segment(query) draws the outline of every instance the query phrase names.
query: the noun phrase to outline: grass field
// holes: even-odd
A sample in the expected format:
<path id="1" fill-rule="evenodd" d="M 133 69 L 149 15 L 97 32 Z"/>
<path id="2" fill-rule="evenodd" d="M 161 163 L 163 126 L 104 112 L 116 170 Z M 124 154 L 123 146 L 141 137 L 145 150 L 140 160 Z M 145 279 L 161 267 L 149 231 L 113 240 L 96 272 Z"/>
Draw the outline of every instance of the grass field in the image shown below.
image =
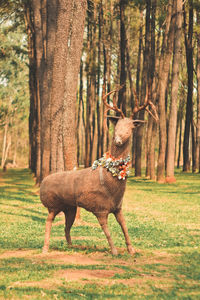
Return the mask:
<path id="1" fill-rule="evenodd" d="M 143 179 L 137 179 L 130 177 L 124 199 L 123 208 L 132 243 L 137 250 L 137 254 L 133 257 L 127 254 L 123 237 L 120 229 L 113 216 L 109 216 L 109 225 L 113 239 L 120 254 L 114 258 L 111 254 L 106 239 L 93 215 L 81 209 L 81 220 L 75 224 L 71 231 L 73 247 L 69 249 L 64 238 L 64 218 L 62 214 L 55 219 L 51 237 L 50 250 L 48 254 L 41 254 L 44 236 L 44 229 L 47 212 L 40 202 L 38 194 L 38 188 L 34 187 L 34 182 L 30 172 L 26 169 L 20 170 L 10 170 L 6 173 L 0 172 L 0 299 L 159 299 L 200 299 L 200 174 L 184 174 L 180 172 L 176 173 L 177 182 L 173 184 L 161 184 Z"/>

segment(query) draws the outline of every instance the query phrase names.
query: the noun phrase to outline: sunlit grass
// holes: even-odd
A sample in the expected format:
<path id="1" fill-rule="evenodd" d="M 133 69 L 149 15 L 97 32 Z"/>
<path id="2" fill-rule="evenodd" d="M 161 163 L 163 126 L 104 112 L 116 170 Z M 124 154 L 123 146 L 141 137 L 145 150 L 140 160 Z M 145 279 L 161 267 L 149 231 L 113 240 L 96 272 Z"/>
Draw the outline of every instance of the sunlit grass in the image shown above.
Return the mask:
<path id="1" fill-rule="evenodd" d="M 111 298 L 120 299 L 200 299 L 200 293 L 200 174 L 185 174 L 179 171 L 176 172 L 177 183 L 171 184 L 159 184 L 155 182 L 142 179 L 129 178 L 123 206 L 124 213 L 132 243 L 138 252 L 133 258 L 126 252 L 124 239 L 120 228 L 113 215 L 109 215 L 109 227 L 115 244 L 119 250 L 119 254 L 116 258 L 112 256 L 105 237 L 95 217 L 91 214 L 81 209 L 81 221 L 75 224 L 71 231 L 73 247 L 69 248 L 66 243 L 64 236 L 64 221 L 63 214 L 57 217 L 53 225 L 50 246 L 50 253 L 46 255 L 41 254 L 44 237 L 44 230 L 47 212 L 40 202 L 38 194 L 38 188 L 34 186 L 34 182 L 30 171 L 26 169 L 22 170 L 9 170 L 5 173 L 0 173 L 0 295 L 0 299 L 20 299 L 28 297 L 32 299 L 107 299 Z M 88 258 L 95 261 L 83 264 Z M 70 274 L 74 274 L 75 279 L 71 280 Z M 64 262 L 68 256 L 69 260 Z M 70 257 L 76 259 L 71 261 Z M 81 256 L 81 261 L 77 260 Z"/>

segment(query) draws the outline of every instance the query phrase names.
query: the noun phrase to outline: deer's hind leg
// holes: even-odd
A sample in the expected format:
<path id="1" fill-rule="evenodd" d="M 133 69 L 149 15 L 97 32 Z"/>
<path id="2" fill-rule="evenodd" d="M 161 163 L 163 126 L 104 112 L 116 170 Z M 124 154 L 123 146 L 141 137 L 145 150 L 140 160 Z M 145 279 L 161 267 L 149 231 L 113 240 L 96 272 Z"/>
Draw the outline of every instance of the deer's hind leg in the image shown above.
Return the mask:
<path id="1" fill-rule="evenodd" d="M 117 211 L 114 214 L 116 218 L 117 221 L 121 227 L 124 235 L 127 247 L 127 249 L 130 254 L 134 254 L 135 252 L 134 248 L 132 247 L 130 239 L 124 217 L 121 209 Z"/>
<path id="2" fill-rule="evenodd" d="M 58 211 L 49 211 L 49 213 L 46 221 L 45 232 L 45 237 L 43 249 L 43 253 L 47 253 L 49 248 L 50 233 L 51 231 L 52 223 L 55 218 L 55 216 L 60 212 Z"/>
<path id="3" fill-rule="evenodd" d="M 73 207 L 72 206 L 68 207 L 65 211 L 64 209 L 65 219 L 65 235 L 68 245 L 72 245 L 70 233 L 70 231 L 75 219 L 77 210 L 77 207 Z"/>
<path id="4" fill-rule="evenodd" d="M 108 218 L 108 213 L 103 213 L 105 214 L 95 214 L 95 215 L 97 218 L 101 227 L 105 234 L 111 249 L 111 253 L 114 255 L 117 255 L 118 254 L 117 251 L 116 247 L 115 247 L 111 237 L 107 222 Z"/>

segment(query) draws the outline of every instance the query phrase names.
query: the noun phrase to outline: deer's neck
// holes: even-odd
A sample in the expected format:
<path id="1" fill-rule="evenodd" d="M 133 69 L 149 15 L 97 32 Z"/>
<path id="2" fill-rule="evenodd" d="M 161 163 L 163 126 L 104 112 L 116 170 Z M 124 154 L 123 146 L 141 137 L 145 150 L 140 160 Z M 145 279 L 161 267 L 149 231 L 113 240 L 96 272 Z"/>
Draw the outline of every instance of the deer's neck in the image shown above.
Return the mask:
<path id="1" fill-rule="evenodd" d="M 114 143 L 114 139 L 113 139 L 111 147 L 111 155 L 116 158 L 125 158 L 127 157 L 129 153 L 130 139 L 127 140 L 122 146 L 118 146 Z"/>

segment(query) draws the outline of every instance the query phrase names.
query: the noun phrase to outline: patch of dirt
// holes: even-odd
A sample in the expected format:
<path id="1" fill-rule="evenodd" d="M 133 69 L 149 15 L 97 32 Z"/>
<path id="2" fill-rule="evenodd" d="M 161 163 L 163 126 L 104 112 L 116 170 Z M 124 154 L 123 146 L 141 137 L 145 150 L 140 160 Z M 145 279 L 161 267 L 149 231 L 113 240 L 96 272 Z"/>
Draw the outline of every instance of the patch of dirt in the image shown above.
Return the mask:
<path id="1" fill-rule="evenodd" d="M 56 272 L 53 277 L 44 279 L 44 280 L 32 282 L 22 282 L 18 281 L 9 286 L 10 289 L 17 286 L 22 286 L 37 287 L 47 289 L 55 288 L 56 284 L 60 286 L 63 281 L 68 282 L 77 281 L 75 282 L 85 283 L 87 279 L 89 281 L 93 281 L 93 282 L 98 280 L 102 284 L 107 284 L 109 283 L 109 279 L 113 277 L 114 276 L 116 272 L 112 270 L 74 270 L 68 269 L 70 270 Z"/>
<path id="2" fill-rule="evenodd" d="M 95 253 L 92 254 L 92 257 L 88 255 L 82 255 L 78 253 L 70 254 L 71 255 L 64 253 L 66 252 L 54 251 L 46 254 L 42 254 L 42 253 L 38 255 L 37 256 L 43 259 L 44 261 L 44 259 L 48 260 L 49 263 L 66 264 L 85 265 L 98 265 L 102 264 L 102 260 L 106 257 L 103 254 Z"/>
<path id="3" fill-rule="evenodd" d="M 8 285 L 8 289 L 11 289 L 17 287 L 36 287 L 46 289 L 50 289 L 55 288 L 56 285 L 60 285 L 61 284 L 60 279 L 59 279 L 52 277 L 53 278 L 48 278 L 40 281 L 28 282 L 23 282 L 17 281 L 13 283 L 9 286 Z"/>
<path id="4" fill-rule="evenodd" d="M 88 254 L 84 254 L 76 253 L 68 254 L 62 251 L 51 251 L 46 254 L 38 253 L 38 250 L 19 250 L 17 251 L 7 251 L 1 254 L 0 255 L 0 259 L 3 259 L 13 257 L 23 257 L 38 263 L 38 262 L 61 265 L 75 265 L 71 268 L 61 269 L 57 271 L 51 276 L 39 281 L 32 282 L 28 281 L 24 282 L 14 282 L 9 288 L 17 286 L 26 286 L 43 288 L 48 289 L 52 289 L 63 284 L 63 282 L 76 282 L 83 284 L 90 282 L 91 283 L 106 285 L 110 285 L 122 283 L 123 284 L 130 287 L 143 286 L 149 286 L 149 282 L 153 282 L 154 285 L 159 288 L 165 289 L 172 288 L 174 280 L 167 271 L 162 276 L 152 269 L 152 272 L 147 274 L 144 271 L 143 266 L 150 264 L 159 264 L 163 267 L 175 264 L 175 255 L 164 251 L 144 252 L 141 251 L 140 256 L 123 259 L 119 257 L 112 257 L 106 253 L 95 252 Z M 138 274 L 134 275 L 130 278 L 125 279 L 113 278 L 116 274 L 122 275 L 125 271 L 122 266 L 129 267 L 138 271 Z M 91 266 L 90 269 L 78 269 L 79 266 Z M 125 249 L 117 249 L 121 252 L 125 252 Z"/>
<path id="5" fill-rule="evenodd" d="M 19 249 L 21 250 L 9 251 L 7 251 L 1 254 L 0 255 L 0 259 L 5 259 L 15 257 L 32 257 L 34 256 L 36 251 L 34 250 L 23 250 Z"/>
<path id="6" fill-rule="evenodd" d="M 76 281 L 88 279 L 87 280 L 93 279 L 94 280 L 98 279 L 103 280 L 108 279 L 112 277 L 117 273 L 119 273 L 113 270 L 68 270 L 66 271 L 57 272 L 56 275 L 57 276 L 63 278 L 67 281 Z M 120 273 L 123 273 L 122 270 Z"/>
<path id="7" fill-rule="evenodd" d="M 18 250 L 14 251 L 7 251 L 1 254 L 0 255 L 0 259 L 5 259 L 14 257 L 19 258 L 17 257 L 22 257 L 35 260 L 41 260 L 45 263 L 59 264 L 82 265 L 100 265 L 104 264 L 103 260 L 105 260 L 106 256 L 97 252 L 93 253 L 90 257 L 90 255 L 83 255 L 78 253 L 70 254 L 66 254 L 66 252 L 55 251 L 51 251 L 45 254 L 36 252 L 36 250 Z"/>
<path id="8" fill-rule="evenodd" d="M 144 256 L 141 250 L 141 252 L 136 251 L 141 254 L 138 258 L 134 256 L 124 260 L 120 258 L 116 257 L 108 257 L 108 253 L 102 253 L 95 251 L 90 254 L 84 254 L 76 253 L 68 254 L 63 251 L 55 251 L 50 250 L 49 252 L 44 254 L 41 252 L 38 253 L 38 250 L 24 250 L 21 249 L 13 251 L 6 251 L 0 254 L 0 259 L 4 259 L 14 257 L 21 257 L 35 259 L 41 259 L 47 262 L 63 264 L 68 263 L 68 264 L 83 265 L 98 265 L 102 264 L 111 265 L 131 266 L 135 265 L 136 267 L 144 265 L 153 264 L 172 265 L 176 265 L 175 258 L 175 254 L 171 254 L 166 252 L 156 251 L 152 253 L 146 253 Z M 118 253 L 122 255 L 126 253 L 126 249 L 118 249 Z M 87 247 L 76 246 L 72 246 L 72 249 L 75 248 L 86 250 Z M 176 256 L 180 256 L 177 253 Z M 76 238 L 79 239 L 79 237 Z"/>

